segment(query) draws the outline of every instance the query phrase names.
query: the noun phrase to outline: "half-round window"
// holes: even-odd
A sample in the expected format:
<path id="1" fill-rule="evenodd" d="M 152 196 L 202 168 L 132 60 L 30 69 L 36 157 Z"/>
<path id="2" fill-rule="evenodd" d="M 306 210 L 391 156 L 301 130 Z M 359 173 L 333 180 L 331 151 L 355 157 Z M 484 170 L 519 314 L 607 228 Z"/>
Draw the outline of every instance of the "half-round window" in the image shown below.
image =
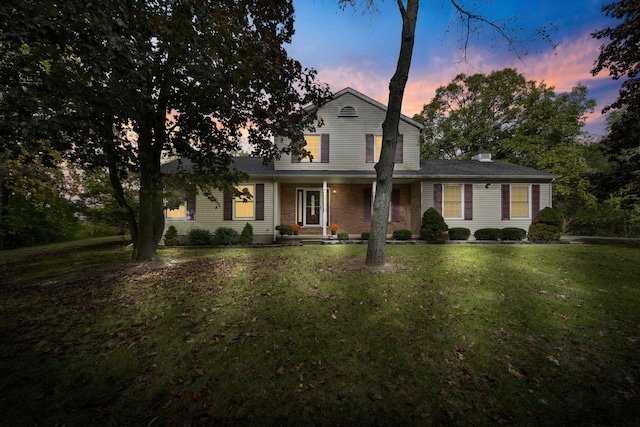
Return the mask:
<path id="1" fill-rule="evenodd" d="M 358 117 L 358 115 L 357 111 L 354 107 L 350 106 L 345 106 L 340 109 L 338 116 L 341 117 Z"/>

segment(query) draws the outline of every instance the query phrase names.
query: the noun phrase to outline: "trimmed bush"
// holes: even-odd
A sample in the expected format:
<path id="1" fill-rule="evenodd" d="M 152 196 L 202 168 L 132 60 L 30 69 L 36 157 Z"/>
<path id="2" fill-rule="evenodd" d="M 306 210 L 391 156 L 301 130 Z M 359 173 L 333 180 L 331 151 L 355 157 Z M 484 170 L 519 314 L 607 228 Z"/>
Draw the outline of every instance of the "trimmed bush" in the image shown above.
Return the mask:
<path id="1" fill-rule="evenodd" d="M 361 234 L 361 239 L 364 240 L 369 240 L 370 236 L 370 232 L 364 232 L 362 233 Z"/>
<path id="2" fill-rule="evenodd" d="M 292 235 L 293 233 L 293 229 L 291 225 L 287 224 L 281 224 L 277 226 L 276 225 L 276 230 L 278 230 L 280 235 L 282 236 L 287 235 Z"/>
<path id="3" fill-rule="evenodd" d="M 508 227 L 501 230 L 500 239 L 506 241 L 519 241 L 525 238 L 527 234 L 526 230 L 520 228 L 512 227 Z"/>
<path id="4" fill-rule="evenodd" d="M 172 225 L 170 226 L 169 226 L 164 236 L 164 242 L 165 246 L 177 246 L 178 244 L 178 233 L 176 227 Z"/>
<path id="5" fill-rule="evenodd" d="M 468 239 L 470 235 L 470 230 L 466 228 L 458 227 L 453 227 L 455 228 L 450 228 L 448 232 L 449 238 L 451 240 L 468 240 Z"/>
<path id="6" fill-rule="evenodd" d="M 211 244 L 212 236 L 211 232 L 209 230 L 201 229 L 191 229 L 188 235 L 188 241 L 189 245 L 196 246 L 209 245 Z"/>
<path id="7" fill-rule="evenodd" d="M 346 232 L 340 232 L 336 234 L 338 235 L 337 236 L 338 240 L 344 241 L 349 240 L 349 234 Z"/>
<path id="8" fill-rule="evenodd" d="M 433 243 L 444 243 L 448 238 L 448 227 L 441 214 L 431 207 L 424 212 L 421 224 L 420 233 L 420 238 Z"/>
<path id="9" fill-rule="evenodd" d="M 475 231 L 474 236 L 476 240 L 499 240 L 501 235 L 501 230 L 497 228 L 482 228 L 484 229 L 479 229 Z"/>
<path id="10" fill-rule="evenodd" d="M 250 245 L 253 241 L 254 237 L 253 232 L 253 228 L 251 224 L 247 223 L 243 229 L 239 238 L 238 243 L 242 245 Z"/>
<path id="11" fill-rule="evenodd" d="M 215 232 L 213 240 L 214 245 L 228 246 L 237 244 L 239 240 L 239 236 L 237 231 L 231 228 L 227 227 L 219 227 Z"/>
<path id="12" fill-rule="evenodd" d="M 411 240 L 412 238 L 412 234 L 411 230 L 401 229 L 399 230 L 394 230 L 393 233 L 392 238 L 395 240 Z"/>
<path id="13" fill-rule="evenodd" d="M 529 240 L 537 242 L 546 242 L 559 240 L 562 233 L 562 220 L 557 211 L 549 207 L 546 207 L 537 214 L 529 228 L 528 235 Z"/>

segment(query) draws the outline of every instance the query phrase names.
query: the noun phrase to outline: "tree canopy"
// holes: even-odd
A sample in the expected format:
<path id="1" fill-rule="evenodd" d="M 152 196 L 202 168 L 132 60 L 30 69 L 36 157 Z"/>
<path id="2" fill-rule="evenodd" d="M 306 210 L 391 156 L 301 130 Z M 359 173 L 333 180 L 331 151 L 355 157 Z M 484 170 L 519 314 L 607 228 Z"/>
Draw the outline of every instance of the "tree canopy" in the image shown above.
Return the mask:
<path id="1" fill-rule="evenodd" d="M 128 213 L 134 248 L 134 259 L 143 260 L 153 258 L 164 227 L 163 206 L 163 182 L 159 164 L 165 155 L 191 159 L 194 167 L 193 182 L 207 195 L 215 187 L 231 193 L 242 176 L 230 167 L 232 156 L 245 140 L 253 146 L 253 155 L 271 158 L 282 154 L 273 142 L 273 134 L 289 137 L 294 143 L 284 151 L 301 151 L 304 143 L 303 131 L 314 123 L 315 112 L 302 109 L 309 104 L 321 105 L 329 95 L 328 87 L 316 82 L 316 70 L 303 68 L 299 62 L 289 57 L 284 48 L 293 35 L 293 6 L 289 0 L 222 0 L 214 2 L 194 2 L 183 0 L 86 2 L 79 0 L 9 0 L 0 6 L 1 29 L 0 38 L 1 74 L 0 131 L 12 145 L 38 145 L 38 136 L 44 134 L 59 142 L 59 146 L 75 163 L 87 167 L 108 167 L 116 199 Z M 132 172 L 138 173 L 140 211 L 138 217 L 123 195 L 122 180 Z"/>

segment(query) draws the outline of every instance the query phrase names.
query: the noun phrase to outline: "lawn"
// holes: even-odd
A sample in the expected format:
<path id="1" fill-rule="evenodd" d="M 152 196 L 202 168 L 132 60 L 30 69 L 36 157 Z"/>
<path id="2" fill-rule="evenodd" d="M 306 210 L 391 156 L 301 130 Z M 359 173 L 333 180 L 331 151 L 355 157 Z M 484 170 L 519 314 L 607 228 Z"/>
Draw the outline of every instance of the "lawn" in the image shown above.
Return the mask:
<path id="1" fill-rule="evenodd" d="M 0 252 L 0 425 L 466 425 L 638 425 L 640 418 L 640 249 L 614 245 L 448 245 L 388 246 L 389 265 L 381 269 L 364 268 L 365 246 L 355 245 L 219 249 L 174 249 L 161 251 L 171 262 L 157 270 L 129 264 L 130 251 L 117 242 L 105 242 L 92 246 L 50 246 L 39 251 Z"/>

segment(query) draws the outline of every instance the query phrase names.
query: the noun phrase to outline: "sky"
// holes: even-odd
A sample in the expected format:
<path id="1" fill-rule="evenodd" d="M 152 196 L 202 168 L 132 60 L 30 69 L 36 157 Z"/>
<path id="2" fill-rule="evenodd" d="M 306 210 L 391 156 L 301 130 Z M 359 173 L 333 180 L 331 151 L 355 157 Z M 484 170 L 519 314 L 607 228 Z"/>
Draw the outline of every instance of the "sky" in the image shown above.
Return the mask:
<path id="1" fill-rule="evenodd" d="M 517 69 L 525 78 L 554 87 L 556 94 L 569 91 L 579 83 L 587 85 L 589 97 L 595 99 L 598 105 L 588 119 L 584 130 L 597 136 L 604 133 L 604 118 L 601 113 L 602 108 L 612 103 L 617 97 L 621 82 L 612 80 L 606 70 L 593 77 L 591 71 L 603 41 L 592 38 L 590 33 L 618 23 L 601 12 L 602 0 L 532 0 L 527 2 L 502 0 L 458 1 L 462 4 L 479 5 L 473 10 L 499 23 L 504 21 L 524 43 L 518 46 L 526 55 L 517 55 L 504 40 L 487 26 L 481 27 L 471 35 L 465 59 L 461 41 L 465 34 L 449 0 L 421 0 L 412 63 L 401 113 L 411 117 L 433 98 L 436 89 L 449 83 L 459 74 L 489 73 L 509 67 Z M 386 105 L 388 100 L 388 83 L 394 73 L 400 46 L 401 20 L 396 0 L 378 0 L 378 11 L 368 13 L 348 7 L 343 12 L 338 6 L 338 0 L 293 0 L 295 11 L 295 36 L 286 50 L 304 66 L 317 69 L 319 81 L 329 84 L 333 93 L 349 86 Z M 548 27 L 555 49 L 536 35 L 536 30 Z"/>

